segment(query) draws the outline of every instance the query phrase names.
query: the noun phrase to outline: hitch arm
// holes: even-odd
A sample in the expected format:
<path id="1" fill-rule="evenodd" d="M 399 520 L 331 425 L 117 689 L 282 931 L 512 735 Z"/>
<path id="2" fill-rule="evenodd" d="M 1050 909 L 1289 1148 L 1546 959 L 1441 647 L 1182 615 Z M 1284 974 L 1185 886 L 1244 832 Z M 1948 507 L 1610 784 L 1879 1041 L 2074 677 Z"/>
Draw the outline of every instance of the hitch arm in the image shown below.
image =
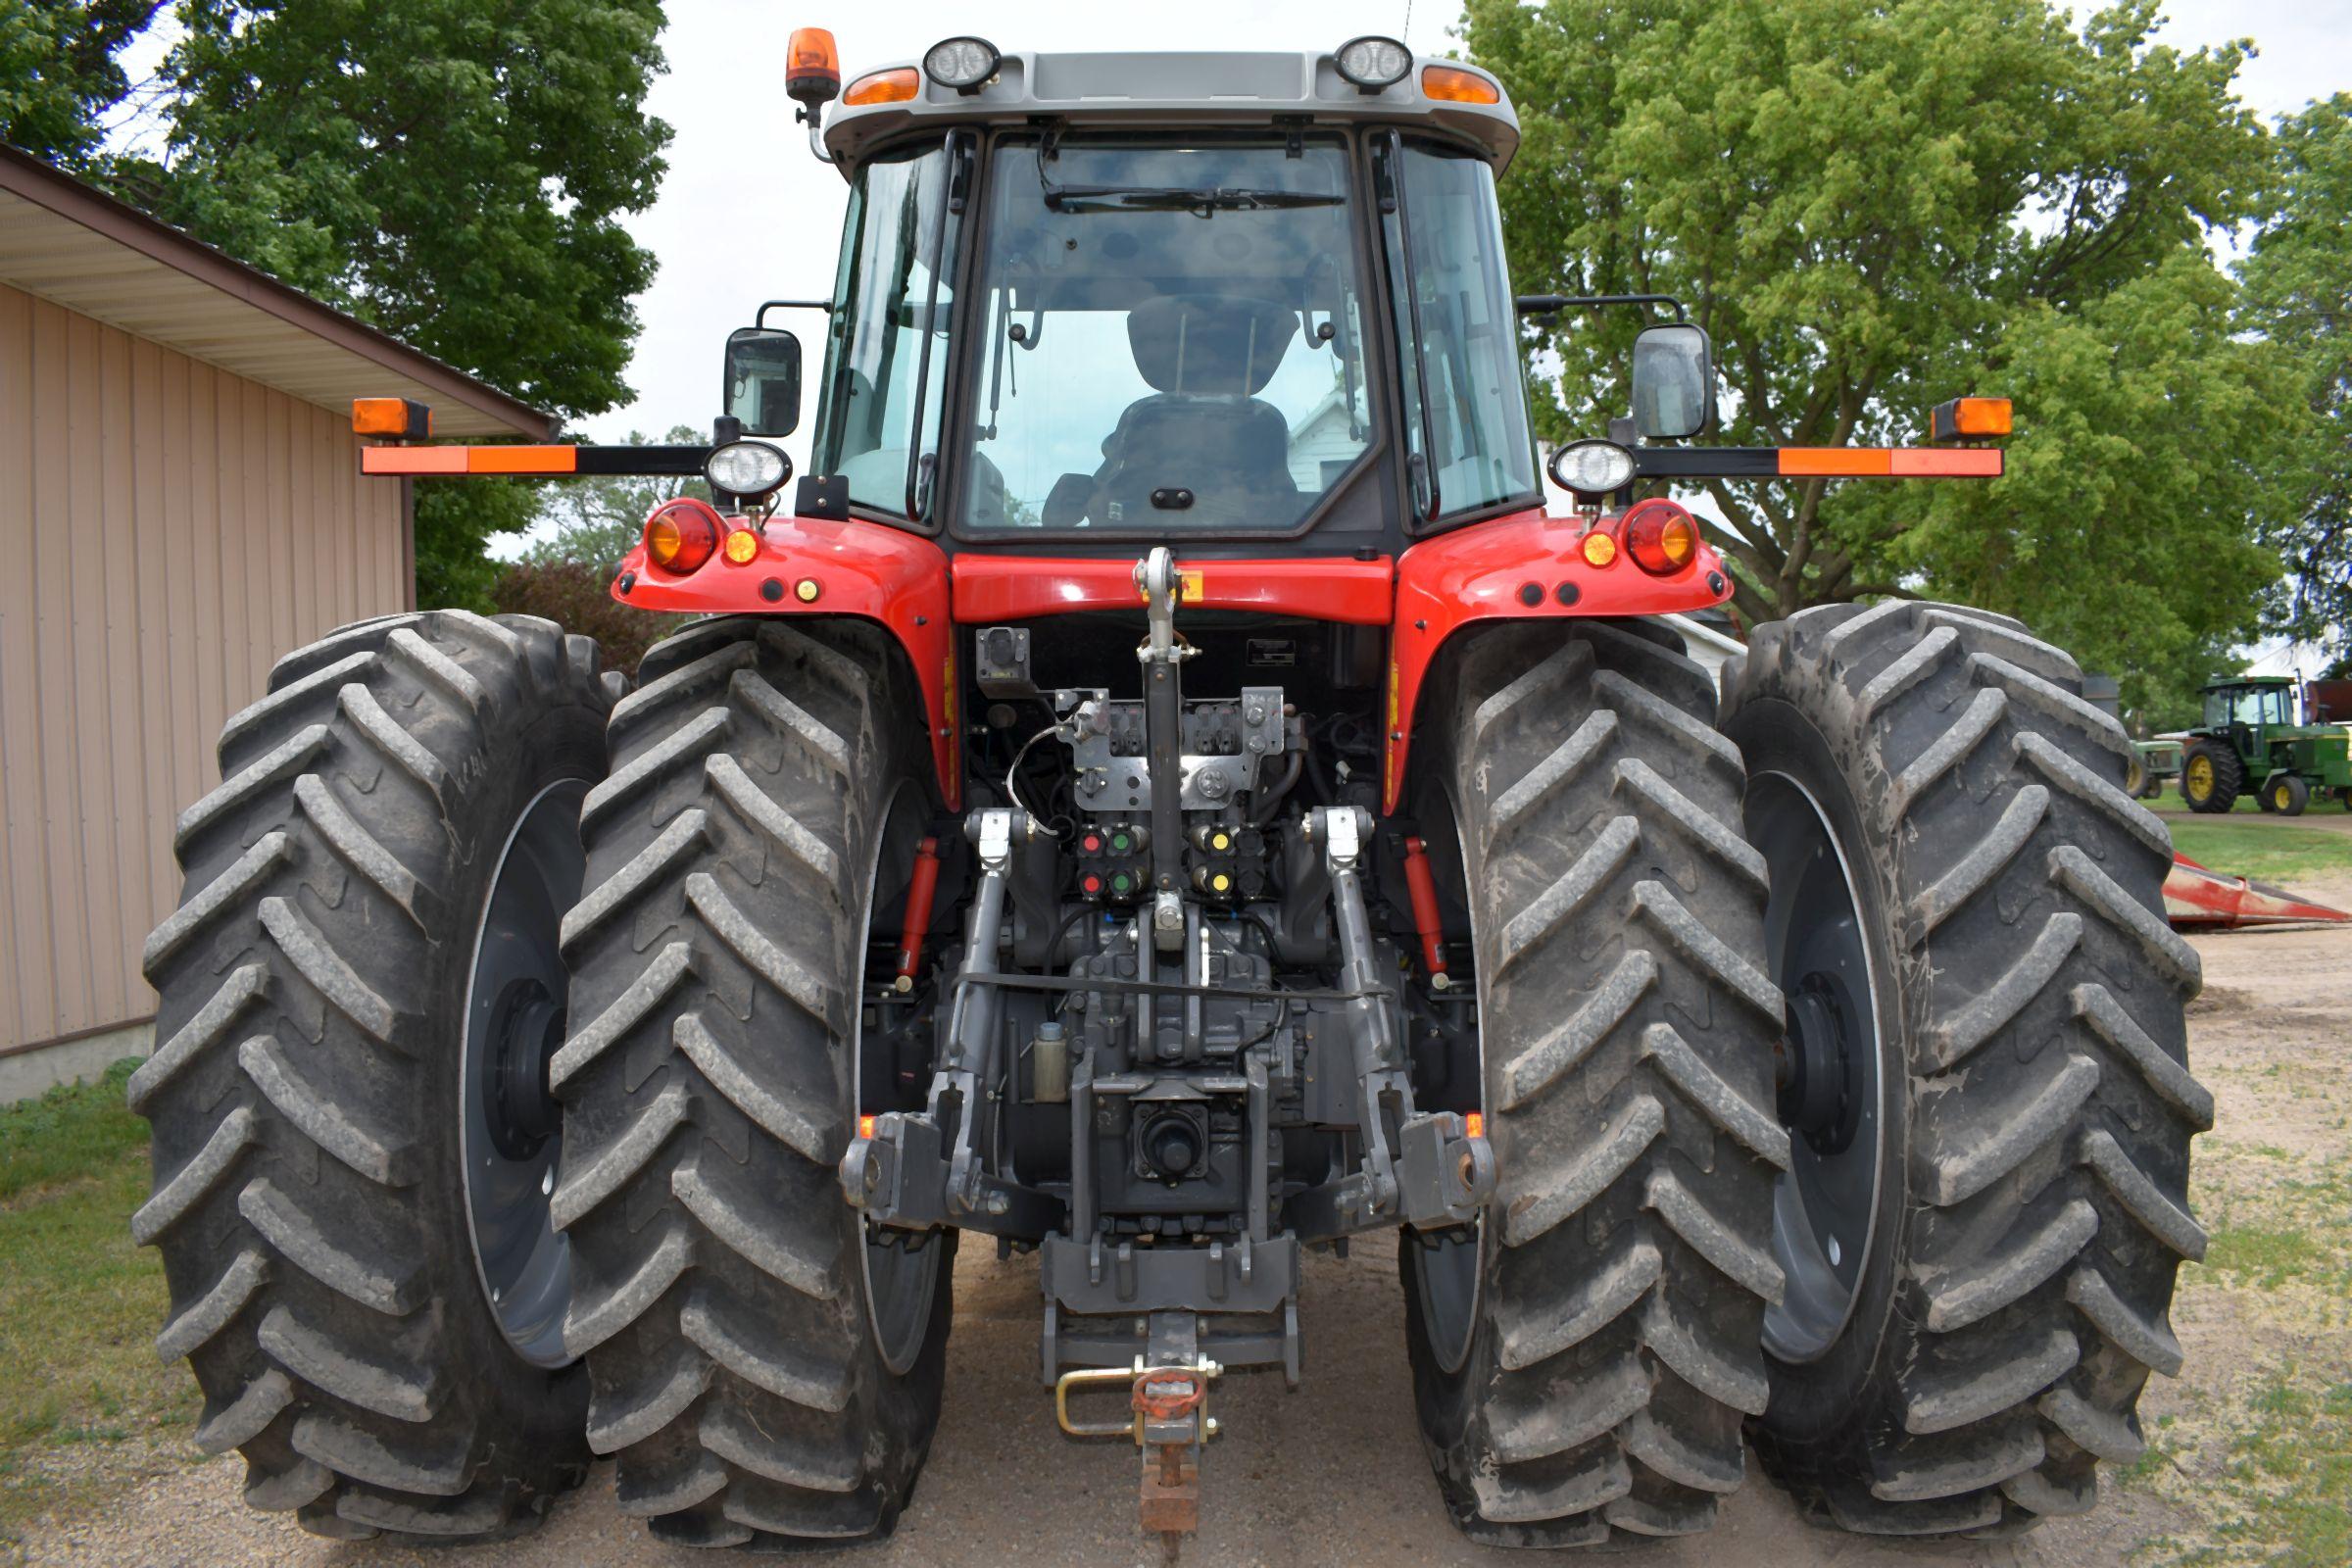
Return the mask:
<path id="1" fill-rule="evenodd" d="M 923 1111 L 880 1114 L 871 1135 L 853 1140 L 838 1172 L 847 1200 L 880 1225 L 920 1230 L 950 1225 L 1025 1239 L 1039 1239 L 1061 1225 L 1065 1205 L 1050 1194 L 1005 1180 L 987 1171 L 978 1134 L 998 1079 L 999 988 L 959 984 Z M 1004 921 L 1013 839 L 1032 831 L 1026 812 L 987 808 L 970 818 L 982 873 L 971 915 L 961 978 L 994 976 Z"/>
<path id="2" fill-rule="evenodd" d="M 1346 1005 L 1359 1093 L 1358 1111 L 1364 1155 L 1359 1171 L 1296 1196 L 1286 1204 L 1286 1216 L 1302 1241 L 1321 1240 L 1397 1222 L 1424 1228 L 1466 1223 L 1494 1192 L 1496 1169 L 1491 1147 L 1454 1112 L 1415 1113 L 1407 1062 L 1387 999 L 1371 995 L 1380 979 L 1360 879 L 1360 859 L 1370 818 L 1355 808 L 1320 808 L 1308 813 L 1307 830 L 1321 846 L 1329 874 L 1344 989 L 1357 994 Z M 1394 1149 L 1388 1131 L 1392 1114 L 1397 1126 Z"/>

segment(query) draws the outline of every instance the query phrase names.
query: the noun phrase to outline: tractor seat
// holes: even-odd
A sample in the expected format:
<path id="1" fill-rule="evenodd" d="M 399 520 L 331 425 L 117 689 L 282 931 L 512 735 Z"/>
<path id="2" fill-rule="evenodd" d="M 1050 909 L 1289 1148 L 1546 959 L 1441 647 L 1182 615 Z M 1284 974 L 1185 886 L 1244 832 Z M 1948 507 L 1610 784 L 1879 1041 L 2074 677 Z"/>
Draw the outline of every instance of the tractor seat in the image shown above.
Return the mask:
<path id="1" fill-rule="evenodd" d="M 1299 495 L 1289 466 L 1290 426 L 1278 409 L 1254 396 L 1271 380 L 1299 325 L 1297 312 L 1264 299 L 1215 295 L 1175 295 L 1149 300 L 1130 313 L 1127 329 L 1138 369 L 1156 392 L 1128 406 L 1103 445 L 1104 463 L 1095 476 L 1092 517 L 1099 525 L 1141 526 L 1175 523 L 1205 527 L 1292 519 Z M 1153 507 L 1153 491 L 1190 490 L 1195 504 L 1182 512 Z"/>

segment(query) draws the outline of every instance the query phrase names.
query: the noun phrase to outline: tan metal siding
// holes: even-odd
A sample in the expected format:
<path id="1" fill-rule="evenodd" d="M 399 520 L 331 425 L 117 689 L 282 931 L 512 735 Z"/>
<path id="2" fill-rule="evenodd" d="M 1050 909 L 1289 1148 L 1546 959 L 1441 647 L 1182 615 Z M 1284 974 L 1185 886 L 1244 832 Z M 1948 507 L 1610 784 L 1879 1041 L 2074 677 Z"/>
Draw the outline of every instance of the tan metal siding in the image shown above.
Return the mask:
<path id="1" fill-rule="evenodd" d="M 0 547 L 11 566 L 0 573 L 0 1052 L 147 1016 L 155 1002 L 137 967 L 143 939 L 179 895 L 170 837 L 176 812 L 220 781 L 213 744 L 226 716 L 261 694 L 270 666 L 281 654 L 352 619 L 398 611 L 410 603 L 402 485 L 357 479 L 357 444 L 339 416 L 0 283 Z"/>

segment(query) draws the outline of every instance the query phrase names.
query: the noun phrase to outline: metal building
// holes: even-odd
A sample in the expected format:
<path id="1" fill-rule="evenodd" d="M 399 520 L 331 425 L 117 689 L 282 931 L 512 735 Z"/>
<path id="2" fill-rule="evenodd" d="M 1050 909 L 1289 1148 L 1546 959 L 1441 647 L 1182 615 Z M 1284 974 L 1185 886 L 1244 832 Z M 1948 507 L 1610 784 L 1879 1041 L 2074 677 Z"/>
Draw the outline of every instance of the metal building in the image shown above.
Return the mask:
<path id="1" fill-rule="evenodd" d="M 10 565 L 0 576 L 0 1102 L 144 1049 L 155 998 L 139 972 L 140 945 L 179 893 L 171 841 L 174 813 L 220 780 L 212 747 L 225 717 L 260 694 L 276 656 L 345 621 L 410 608 L 415 591 L 407 484 L 360 478 L 348 406 L 355 395 L 409 396 L 431 404 L 442 435 L 548 439 L 549 417 L 16 151 L 0 146 L 0 542 Z"/>

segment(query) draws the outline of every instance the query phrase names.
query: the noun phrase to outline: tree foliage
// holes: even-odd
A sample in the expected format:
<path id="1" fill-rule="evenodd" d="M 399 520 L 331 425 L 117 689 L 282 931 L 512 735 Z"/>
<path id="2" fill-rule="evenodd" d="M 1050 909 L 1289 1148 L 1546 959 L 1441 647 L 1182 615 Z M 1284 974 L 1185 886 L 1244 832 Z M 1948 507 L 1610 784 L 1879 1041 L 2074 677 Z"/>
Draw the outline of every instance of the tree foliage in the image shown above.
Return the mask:
<path id="1" fill-rule="evenodd" d="M 1728 395 L 1718 441 L 1758 445 L 1899 444 L 1923 439 L 1926 410 L 1957 392 L 2010 392 L 2018 402 L 2010 475 L 1990 485 L 1710 485 L 1744 614 L 1769 618 L 1813 603 L 1915 591 L 1950 592 L 2029 616 L 2127 679 L 2127 700 L 2188 679 L 2215 643 L 2249 629 L 2276 559 L 2247 544 L 2247 473 L 2280 439 L 2275 356 L 2230 336 L 2231 286 L 2204 251 L 2206 230 L 2258 216 L 2268 175 L 2263 129 L 2230 94 L 2241 47 L 2182 52 L 2149 43 L 2157 0 L 2129 0 L 2075 28 L 2043 0 L 1471 0 L 1466 37 L 1472 55 L 1504 77 L 1526 125 L 1526 144 L 1502 191 L 1514 277 L 1526 291 L 1677 293 L 1714 338 Z M 1624 374 L 1638 319 L 1626 312 L 1562 322 L 1544 337 L 1563 368 L 1546 433 L 1594 433 L 1629 402 Z"/>
<path id="2" fill-rule="evenodd" d="M 2273 625 L 2304 642 L 2317 644 L 2340 665 L 2352 656 L 2352 93 L 2340 93 L 2281 122 L 2277 139 L 2280 196 L 2278 213 L 2266 222 L 2242 268 L 2245 324 L 2295 355 L 2303 412 L 2290 460 L 2279 471 L 2281 526 L 2278 543 L 2288 564 L 2289 576 L 2274 603 Z"/>
<path id="3" fill-rule="evenodd" d="M 184 35 L 168 57 L 171 131 L 164 163 L 124 161 L 112 170 L 117 188 L 160 217 L 532 405 L 570 416 L 604 411 L 629 398 L 623 375 L 640 325 L 632 299 L 652 281 L 656 260 L 630 238 L 619 220 L 653 201 L 670 129 L 642 111 L 651 76 L 662 69 L 660 0 L 179 0 Z M 497 567 L 484 554 L 489 535 L 527 525 L 535 497 L 521 484 L 419 485 L 416 512 L 419 604 L 486 608 Z"/>
<path id="4" fill-rule="evenodd" d="M 542 492 L 536 525 L 520 559 L 535 566 L 574 563 L 607 574 L 637 542 L 650 513 L 661 503 L 685 495 L 710 501 L 709 486 L 703 479 L 680 476 L 612 476 L 579 477 L 549 485 Z M 708 442 L 708 432 L 678 424 L 660 438 L 659 444 L 699 445 Z M 654 444 L 641 432 L 631 431 L 625 441 L 633 447 Z"/>
<path id="5" fill-rule="evenodd" d="M 71 170 L 86 168 L 101 147 L 103 116 L 127 97 L 131 86 L 116 58 L 124 44 L 147 27 L 163 0 L 0 0 L 0 140 Z"/>

